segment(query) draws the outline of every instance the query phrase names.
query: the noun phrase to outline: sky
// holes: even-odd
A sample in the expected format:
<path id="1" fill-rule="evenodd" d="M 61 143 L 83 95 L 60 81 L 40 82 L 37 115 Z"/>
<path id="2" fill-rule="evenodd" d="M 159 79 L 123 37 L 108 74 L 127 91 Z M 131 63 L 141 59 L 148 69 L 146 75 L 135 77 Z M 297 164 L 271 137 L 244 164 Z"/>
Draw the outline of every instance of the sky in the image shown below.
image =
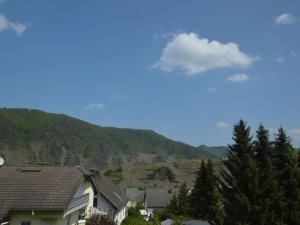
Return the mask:
<path id="1" fill-rule="evenodd" d="M 261 122 L 270 130 L 271 134 L 281 125 L 288 133 L 296 146 L 300 144 L 300 106 L 299 102 L 300 66 L 300 0 L 255 0 L 251 1 L 229 0 L 225 1 L 213 0 L 162 0 L 20 0 L 0 0 L 0 107 L 17 108 L 32 108 L 50 112 L 66 114 L 98 125 L 130 128 L 151 129 L 169 138 L 195 145 L 225 145 L 232 142 L 232 126 L 240 119 L 246 120 L 254 132 Z"/>

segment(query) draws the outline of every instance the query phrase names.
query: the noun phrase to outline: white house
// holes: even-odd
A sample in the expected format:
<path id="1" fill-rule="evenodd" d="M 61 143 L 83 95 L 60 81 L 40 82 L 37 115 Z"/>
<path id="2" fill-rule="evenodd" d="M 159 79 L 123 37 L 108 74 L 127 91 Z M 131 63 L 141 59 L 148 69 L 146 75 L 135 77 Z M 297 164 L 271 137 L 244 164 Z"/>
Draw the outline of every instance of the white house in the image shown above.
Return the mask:
<path id="1" fill-rule="evenodd" d="M 126 200 L 125 196 L 119 188 L 97 172 L 84 170 L 78 167 L 4 167 L 0 169 L 0 224 L 5 223 L 12 225 L 84 225 L 87 218 L 96 213 L 108 216 L 119 224 L 126 216 Z"/>
<path id="2" fill-rule="evenodd" d="M 0 169 L 0 224 L 6 222 L 12 225 L 66 225 L 85 224 L 85 218 L 89 218 L 92 214 L 94 194 L 96 190 L 96 185 L 91 176 L 78 168 L 72 167 L 26 167 L 22 168 L 14 167 L 4 167 Z"/>
<path id="3" fill-rule="evenodd" d="M 121 189 L 110 181 L 107 178 L 96 171 L 94 171 L 94 176 L 96 185 L 98 189 L 98 195 L 94 197 L 94 207 L 98 213 L 105 215 L 107 215 L 109 218 L 113 220 L 119 225 L 126 217 L 127 216 L 126 197 L 125 191 Z"/>

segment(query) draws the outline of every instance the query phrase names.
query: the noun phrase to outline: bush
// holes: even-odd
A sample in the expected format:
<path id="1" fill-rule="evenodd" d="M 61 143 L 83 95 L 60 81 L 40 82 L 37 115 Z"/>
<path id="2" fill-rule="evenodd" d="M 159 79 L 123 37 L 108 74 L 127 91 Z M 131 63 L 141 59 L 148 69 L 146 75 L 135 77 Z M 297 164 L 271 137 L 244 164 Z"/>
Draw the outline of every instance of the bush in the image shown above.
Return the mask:
<path id="1" fill-rule="evenodd" d="M 136 217 L 128 216 L 126 219 L 125 218 L 121 224 L 122 225 L 149 225 L 144 219 L 143 217 Z"/>
<path id="2" fill-rule="evenodd" d="M 140 215 L 139 212 L 140 211 L 136 208 L 129 208 L 128 211 L 128 216 L 137 217 Z"/>
<path id="3" fill-rule="evenodd" d="M 92 216 L 86 220 L 86 225 L 115 225 L 117 224 L 107 218 L 103 216 L 99 215 L 94 215 Z"/>

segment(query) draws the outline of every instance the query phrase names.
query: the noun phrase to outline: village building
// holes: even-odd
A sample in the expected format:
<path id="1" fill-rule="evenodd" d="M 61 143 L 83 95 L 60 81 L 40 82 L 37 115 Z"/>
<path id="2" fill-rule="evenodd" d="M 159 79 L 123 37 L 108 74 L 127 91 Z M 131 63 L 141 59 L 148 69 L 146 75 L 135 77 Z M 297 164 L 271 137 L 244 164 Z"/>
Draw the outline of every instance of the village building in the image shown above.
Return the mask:
<path id="1" fill-rule="evenodd" d="M 177 194 L 178 190 L 173 188 L 146 188 L 145 193 L 145 202 L 144 204 L 145 208 L 150 216 L 152 216 L 155 209 L 161 209 L 166 207 L 170 202 L 174 194 Z"/>
<path id="2" fill-rule="evenodd" d="M 22 168 L 14 167 L 4 167 L 0 169 L 0 223 L 6 223 L 13 225 L 84 225 L 87 218 L 96 213 L 102 214 L 114 220 L 118 225 L 126 216 L 126 201 L 125 194 L 122 195 L 121 190 L 97 173 L 81 169 L 77 167 L 26 167 Z"/>
<path id="3" fill-rule="evenodd" d="M 94 197 L 94 212 L 106 215 L 111 219 L 116 222 L 117 225 L 121 224 L 121 222 L 125 219 L 127 215 L 126 198 L 125 190 L 120 189 L 120 188 L 109 180 L 103 175 L 98 172 L 99 171 L 94 171 L 94 176 L 96 185 L 98 188 L 98 195 Z"/>
<path id="4" fill-rule="evenodd" d="M 127 207 L 129 208 L 133 208 L 137 206 L 137 204 L 143 204 L 144 202 L 145 196 L 145 192 L 144 190 L 140 190 L 137 188 L 127 188 L 126 191 L 127 203 Z"/>

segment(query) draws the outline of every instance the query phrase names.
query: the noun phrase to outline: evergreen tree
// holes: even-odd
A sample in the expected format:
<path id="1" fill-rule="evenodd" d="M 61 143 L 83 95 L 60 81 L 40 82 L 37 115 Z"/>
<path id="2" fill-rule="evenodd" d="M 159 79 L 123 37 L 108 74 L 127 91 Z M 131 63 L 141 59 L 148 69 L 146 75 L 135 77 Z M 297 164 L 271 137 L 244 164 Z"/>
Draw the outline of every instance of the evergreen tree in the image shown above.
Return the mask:
<path id="1" fill-rule="evenodd" d="M 224 215 L 220 192 L 219 187 L 219 180 L 216 174 L 215 173 L 211 160 L 209 160 L 206 167 L 208 175 L 207 186 L 206 184 L 207 190 L 207 215 L 205 219 L 211 223 L 213 225 L 219 225 L 223 224 L 223 221 Z"/>
<path id="2" fill-rule="evenodd" d="M 206 192 L 206 181 L 208 180 L 208 176 L 206 168 L 206 165 L 204 160 L 202 160 L 201 163 L 199 170 L 197 171 L 197 175 L 194 186 L 190 198 L 190 210 L 191 216 L 195 219 L 203 219 L 205 216 L 205 212 L 206 214 L 204 207 L 206 204 L 206 197 L 204 193 Z"/>
<path id="3" fill-rule="evenodd" d="M 175 215 L 178 215 L 178 199 L 176 194 L 173 194 L 172 198 L 169 204 L 166 208 L 167 212 Z"/>
<path id="4" fill-rule="evenodd" d="M 221 172 L 222 178 L 222 192 L 224 200 L 225 219 L 224 222 L 225 225 L 251 225 L 256 223 L 256 214 L 258 206 L 257 202 L 258 202 L 259 191 L 258 186 L 258 171 L 254 157 L 250 133 L 250 127 L 248 127 L 244 121 L 240 120 L 234 127 L 233 138 L 234 144 L 229 146 L 228 159 L 223 162 L 224 166 Z"/>
<path id="5" fill-rule="evenodd" d="M 284 199 L 286 206 L 284 222 L 289 225 L 300 225 L 300 201 L 299 178 L 300 174 L 298 165 L 297 160 L 296 153 L 291 144 L 289 138 L 286 134 L 284 130 L 280 128 L 277 135 L 275 142 L 275 150 L 276 154 L 275 159 L 279 183 L 281 184 L 283 191 L 284 195 Z"/>
<path id="6" fill-rule="evenodd" d="M 258 170 L 258 189 L 259 187 L 258 204 L 256 210 L 256 220 L 255 224 L 262 225 L 278 225 L 283 224 L 283 213 L 284 209 L 283 200 L 283 195 L 281 189 L 279 189 L 276 175 L 276 171 L 274 167 L 273 160 L 273 149 L 271 144 L 269 140 L 269 133 L 267 129 L 260 125 L 256 133 L 256 137 L 257 139 L 254 143 L 254 149 L 255 159 L 257 164 Z"/>
<path id="7" fill-rule="evenodd" d="M 207 221 L 214 225 L 221 225 L 223 222 L 223 211 L 221 203 L 221 197 L 218 186 L 219 184 L 218 179 L 213 168 L 211 160 L 206 163 L 202 161 L 195 184 L 194 188 L 191 195 L 191 210 L 192 214 L 195 219 L 199 219 Z"/>
<path id="8" fill-rule="evenodd" d="M 179 192 L 177 197 L 178 201 L 178 214 L 181 215 L 188 215 L 189 213 L 189 205 L 190 207 L 189 200 L 188 190 L 186 184 L 187 183 L 183 183 L 180 187 Z"/>

